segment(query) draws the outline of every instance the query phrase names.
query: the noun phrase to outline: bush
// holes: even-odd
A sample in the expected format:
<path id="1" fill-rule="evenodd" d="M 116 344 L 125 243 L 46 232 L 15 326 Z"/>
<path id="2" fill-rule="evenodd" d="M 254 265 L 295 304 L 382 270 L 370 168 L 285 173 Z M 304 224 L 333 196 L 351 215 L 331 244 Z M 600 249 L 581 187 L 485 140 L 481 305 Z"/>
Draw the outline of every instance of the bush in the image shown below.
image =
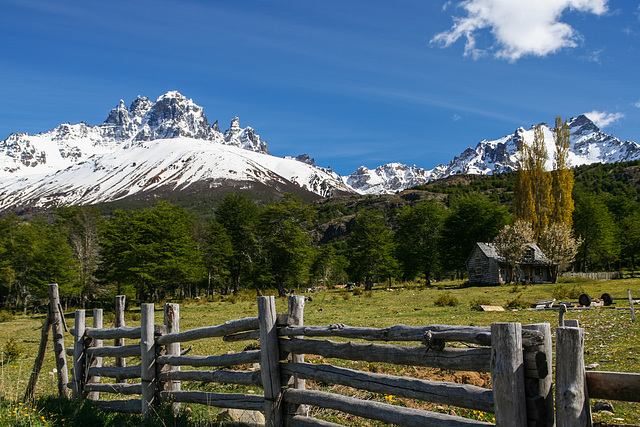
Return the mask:
<path id="1" fill-rule="evenodd" d="M 532 307 L 530 303 L 524 300 L 522 294 L 519 294 L 515 299 L 508 301 L 506 305 L 505 304 L 505 308 L 514 309 L 527 308 Z"/>
<path id="2" fill-rule="evenodd" d="M 558 284 L 554 286 L 552 293 L 552 297 L 556 299 L 556 300 L 577 299 L 581 294 L 585 293 L 585 289 L 579 284 L 575 284 L 570 287 L 563 284 Z"/>
<path id="3" fill-rule="evenodd" d="M 373 297 L 373 293 L 370 289 L 369 291 L 365 291 L 364 293 L 364 297 L 369 298 Z"/>
<path id="4" fill-rule="evenodd" d="M 471 307 L 473 308 L 477 308 L 482 305 L 493 305 L 491 300 L 489 298 L 485 297 L 477 297 L 470 302 Z"/>
<path id="5" fill-rule="evenodd" d="M 15 338 L 9 338 L 5 343 L 3 351 L 3 359 L 5 363 L 7 363 L 18 359 L 22 356 L 23 350 L 22 346 L 18 342 Z"/>
<path id="6" fill-rule="evenodd" d="M 451 306 L 453 307 L 458 305 L 459 303 L 458 299 L 454 296 L 450 294 L 452 293 L 447 292 L 447 293 L 439 295 L 436 299 L 434 303 L 437 306 Z"/>
<path id="7" fill-rule="evenodd" d="M 13 320 L 14 319 L 14 315 L 11 312 L 6 310 L 2 310 L 1 312 L 0 310 L 0 322 L 4 322 Z"/>
<path id="8" fill-rule="evenodd" d="M 353 295 L 355 296 L 359 296 L 363 294 L 364 292 L 362 288 L 360 287 L 358 287 L 353 289 Z"/>

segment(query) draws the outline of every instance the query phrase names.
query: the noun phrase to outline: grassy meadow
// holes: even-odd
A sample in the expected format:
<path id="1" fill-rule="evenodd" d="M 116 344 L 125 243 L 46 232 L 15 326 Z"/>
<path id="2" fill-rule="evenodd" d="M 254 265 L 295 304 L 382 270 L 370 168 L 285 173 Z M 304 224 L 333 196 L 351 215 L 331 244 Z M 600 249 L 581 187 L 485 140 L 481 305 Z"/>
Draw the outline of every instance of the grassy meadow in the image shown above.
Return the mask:
<path id="1" fill-rule="evenodd" d="M 626 289 L 631 289 L 635 299 L 640 298 L 640 278 L 611 281 L 591 281 L 575 279 L 571 282 L 528 286 L 467 287 L 459 282 L 438 282 L 429 287 L 419 283 L 397 284 L 391 287 L 378 286 L 372 291 L 332 289 L 311 294 L 305 310 L 305 323 L 320 325 L 340 323 L 356 326 L 385 327 L 400 323 L 410 325 L 449 324 L 470 325 L 489 325 L 493 322 L 551 323 L 553 331 L 558 321 L 558 312 L 529 310 L 532 303 L 553 298 L 576 301 L 579 294 L 586 292 L 594 298 L 606 292 L 619 299 L 612 307 L 567 312 L 565 318 L 578 319 L 586 334 L 585 364 L 599 363 L 599 370 L 640 372 L 640 311 L 636 322 L 632 324 L 629 308 Z M 88 419 L 95 425 L 142 425 L 138 416 L 101 413 L 87 404 L 80 407 L 53 397 L 57 391 L 52 348 L 50 344 L 37 387 L 35 402 L 21 402 L 33 364 L 40 338 L 40 329 L 44 321 L 44 315 L 12 315 L 0 311 L 0 348 L 2 355 L 0 366 L 0 426 L 27 425 L 32 426 L 85 425 Z M 218 296 L 213 299 L 181 302 L 181 330 L 222 323 L 227 320 L 258 314 L 254 293 L 246 291 L 236 296 Z M 360 362 L 331 361 L 342 365 L 366 370 L 435 379 L 443 379 L 488 386 L 490 382 L 489 374 L 445 372 L 439 370 L 406 366 Z M 362 398 L 368 398 L 491 421 L 491 415 L 389 396 L 378 396 L 373 393 L 351 390 L 345 387 L 308 382 L 308 387 L 347 393 L 355 393 Z M 164 418 L 163 425 L 213 425 L 218 409 L 184 404 L 185 411 L 177 418 Z M 594 413 L 594 420 L 620 424 L 640 424 L 640 403 L 613 402 L 614 415 Z M 192 342 L 191 354 L 217 354 L 241 350 L 252 343 L 227 343 L 218 338 Z M 349 425 L 376 425 L 317 408 L 312 408 L 312 414 L 317 417 Z M 191 383 L 182 386 L 191 389 L 261 393 L 260 388 Z M 126 316 L 128 325 L 139 325 L 140 314 L 137 307 L 131 304 Z M 483 312 L 474 308 L 480 304 L 511 307 L 503 312 Z M 105 328 L 113 325 L 112 307 L 105 307 Z M 286 312 L 286 298 L 277 298 L 278 312 Z M 156 304 L 156 323 L 162 323 L 162 304 Z M 69 328 L 73 323 L 73 311 L 65 315 Z M 318 357 L 309 356 L 308 360 L 315 363 L 325 362 Z M 66 346 L 71 344 L 71 335 L 65 335 Z M 137 360 L 129 360 L 128 365 L 137 364 Z"/>

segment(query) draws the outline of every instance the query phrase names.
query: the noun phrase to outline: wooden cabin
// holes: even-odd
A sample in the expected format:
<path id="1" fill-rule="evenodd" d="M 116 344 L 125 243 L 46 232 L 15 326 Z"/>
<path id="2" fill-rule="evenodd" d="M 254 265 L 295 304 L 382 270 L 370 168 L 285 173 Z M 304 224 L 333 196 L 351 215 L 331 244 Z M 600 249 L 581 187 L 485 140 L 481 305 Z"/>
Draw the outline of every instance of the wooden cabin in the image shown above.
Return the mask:
<path id="1" fill-rule="evenodd" d="M 466 262 L 468 273 L 470 283 L 485 284 L 504 284 L 507 280 L 510 267 L 498 253 L 494 244 L 478 242 L 474 247 Z M 519 264 L 521 272 L 520 281 L 527 283 L 537 283 L 550 282 L 552 279 L 551 268 L 553 265 L 547 258 L 540 248 L 534 243 L 529 243 L 527 248 Z"/>

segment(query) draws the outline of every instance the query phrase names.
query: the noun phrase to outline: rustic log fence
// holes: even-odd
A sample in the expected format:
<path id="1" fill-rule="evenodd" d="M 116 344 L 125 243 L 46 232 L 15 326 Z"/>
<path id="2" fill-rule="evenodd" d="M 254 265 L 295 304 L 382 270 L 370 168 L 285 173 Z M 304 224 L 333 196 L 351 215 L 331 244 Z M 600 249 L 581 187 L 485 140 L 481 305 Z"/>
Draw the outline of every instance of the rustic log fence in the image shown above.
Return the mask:
<path id="1" fill-rule="evenodd" d="M 551 392 L 551 338 L 549 324 L 522 326 L 518 323 L 496 323 L 489 327 L 432 325 L 422 327 L 398 325 L 387 328 L 354 327 L 340 324 L 327 326 L 307 326 L 303 324 L 304 296 L 290 296 L 288 314 L 277 315 L 274 297 L 258 297 L 258 316 L 228 321 L 223 324 L 179 331 L 179 305 L 165 304 L 163 325 L 155 325 L 154 304 L 141 304 L 141 327 L 122 326 L 109 329 L 102 329 L 102 310 L 94 310 L 94 327 L 86 327 L 84 310 L 76 310 L 76 326 L 70 330 L 74 337 L 74 347 L 67 352 L 73 356 L 73 396 L 77 399 L 90 398 L 102 409 L 149 414 L 157 403 L 192 403 L 265 412 L 266 426 L 335 425 L 308 416 L 308 406 L 318 406 L 399 425 L 473 426 L 491 424 L 471 419 L 307 389 L 305 380 L 348 386 L 375 393 L 414 399 L 492 413 L 498 425 L 553 425 L 553 400 Z M 493 389 L 464 384 L 373 373 L 325 364 L 305 363 L 303 355 L 312 354 L 326 358 L 420 366 L 452 370 L 486 372 L 491 374 Z M 181 354 L 180 343 L 217 337 L 230 342 L 260 339 L 260 349 L 220 355 L 199 355 Z M 259 386 L 265 394 L 217 393 L 179 389 L 182 381 L 214 382 Z M 138 366 L 103 366 L 102 358 L 125 358 L 135 356 L 142 358 Z M 104 346 L 104 340 L 119 340 L 124 338 L 141 341 L 133 345 Z M 104 400 L 104 395 L 113 393 L 140 395 L 139 399 Z M 259 363 L 260 370 L 234 370 L 229 367 Z M 113 383 L 102 383 L 102 377 L 117 378 Z M 208 370 L 180 370 L 186 366 Z M 136 378 L 134 385 L 121 381 Z M 313 338 L 338 338 L 342 341 Z M 455 342 L 455 348 L 446 345 Z"/>
<path id="2" fill-rule="evenodd" d="M 556 328 L 556 378 L 555 413 L 552 380 L 552 346 L 550 324 L 493 323 L 490 327 L 437 325 L 425 326 L 396 325 L 386 328 L 355 327 L 341 324 L 326 326 L 303 325 L 304 296 L 289 296 L 288 314 L 277 314 L 274 297 L 258 297 L 258 316 L 227 321 L 223 324 L 179 331 L 179 304 L 165 304 L 163 324 L 155 324 L 154 304 L 141 304 L 141 326 L 124 326 L 124 298 L 119 296 L 116 308 L 117 327 L 104 329 L 101 309 L 93 310 L 93 327 L 87 327 L 85 310 L 76 310 L 75 325 L 71 330 L 74 346 L 65 351 L 72 359 L 72 382 L 60 384 L 60 394 L 66 395 L 69 385 L 75 399 L 90 399 L 101 409 L 149 415 L 157 404 L 164 402 L 178 410 L 181 402 L 265 412 L 266 426 L 338 426 L 308 416 L 310 406 L 322 407 L 402 426 L 466 426 L 491 424 L 470 419 L 305 388 L 305 380 L 346 386 L 374 393 L 407 398 L 495 414 L 496 426 L 553 426 L 557 422 L 558 426 L 591 426 L 589 398 L 640 401 L 640 374 L 612 372 L 584 372 L 584 331 L 576 327 Z M 374 373 L 321 363 L 306 363 L 303 356 L 309 353 L 326 358 L 430 367 L 451 370 L 487 372 L 491 375 L 492 389 L 469 385 Z M 181 349 L 181 343 L 218 337 L 229 342 L 260 340 L 260 349 L 220 355 L 191 355 Z M 66 377 L 66 363 L 62 330 L 64 319 L 55 298 L 57 289 L 50 288 L 51 300 L 48 319 L 56 328 L 56 362 L 59 367 L 59 382 Z M 180 389 L 184 381 L 225 383 L 261 387 L 265 394 L 217 393 Z M 126 357 L 140 357 L 141 364 L 127 367 Z M 136 398 L 104 399 L 113 394 L 140 396 Z M 106 340 L 114 340 L 115 346 L 104 346 Z M 124 345 L 124 339 L 135 340 L 134 344 Z M 33 371 L 37 381 L 38 359 Z M 105 378 L 113 378 L 114 382 L 103 382 Z M 108 367 L 103 358 L 115 365 Z M 27 388 L 32 393 L 35 382 Z"/>
<path id="3" fill-rule="evenodd" d="M 611 372 L 603 371 L 586 371 L 584 363 L 584 329 L 577 327 L 558 327 L 556 331 L 556 413 L 558 427 L 581 426 L 592 426 L 592 421 L 590 403 L 590 398 L 635 402 L 640 402 L 640 373 Z"/>

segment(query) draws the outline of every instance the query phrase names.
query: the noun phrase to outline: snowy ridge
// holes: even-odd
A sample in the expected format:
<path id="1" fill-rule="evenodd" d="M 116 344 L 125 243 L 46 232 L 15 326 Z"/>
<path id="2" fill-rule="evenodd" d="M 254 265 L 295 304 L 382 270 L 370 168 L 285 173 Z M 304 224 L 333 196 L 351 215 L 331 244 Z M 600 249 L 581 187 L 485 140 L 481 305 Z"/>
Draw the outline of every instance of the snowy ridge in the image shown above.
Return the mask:
<path id="1" fill-rule="evenodd" d="M 438 165 L 430 170 L 395 163 L 391 163 L 372 169 L 362 166 L 349 176 L 343 177 L 343 181 L 361 194 L 389 194 L 436 179 L 444 178 L 457 174 L 490 174 L 508 172 L 517 170 L 517 152 L 521 143 L 530 144 L 534 138 L 534 126 L 527 130 L 520 126 L 514 133 L 492 141 L 483 140 L 477 144 L 475 148 L 468 148 L 446 165 Z M 595 163 L 611 163 L 621 161 L 640 160 L 640 144 L 629 141 L 624 142 L 612 135 L 605 134 L 587 116 L 581 115 L 569 120 L 570 142 L 569 160 L 572 166 Z M 549 157 L 547 168 L 552 168 L 552 159 L 555 152 L 555 145 L 552 129 L 545 124 L 541 124 Z"/>
<path id="2" fill-rule="evenodd" d="M 446 165 L 438 165 L 430 170 L 398 163 L 389 163 L 372 169 L 362 166 L 348 176 L 341 176 L 329 168 L 318 167 L 309 155 L 280 158 L 269 155 L 267 144 L 251 127 L 241 128 L 238 116 L 232 119 L 228 130 L 221 132 L 217 121 L 210 126 L 202 108 L 176 91 L 170 91 L 151 102 L 148 98 L 139 96 L 129 107 L 121 100 L 100 126 L 90 126 L 85 123 L 59 125 L 51 131 L 34 135 L 15 133 L 0 143 L 0 210 L 18 206 L 43 206 L 99 203 L 140 196 L 227 186 L 246 188 L 259 184 L 285 191 L 295 187 L 324 197 L 355 192 L 362 194 L 390 194 L 433 180 L 457 174 L 490 174 L 517 170 L 517 148 L 523 143 L 530 144 L 534 137 L 534 126 L 527 130 L 521 127 L 512 134 L 493 141 L 482 140 L 473 148 L 468 148 Z M 573 166 L 597 162 L 607 163 L 640 159 L 640 145 L 635 142 L 623 142 L 614 136 L 603 133 L 591 120 L 582 115 L 569 120 L 571 149 L 570 161 Z M 552 130 L 544 123 L 543 128 L 549 159 L 553 158 L 555 147 Z"/>
<path id="3" fill-rule="evenodd" d="M 0 186 L 0 207 L 17 206 L 45 206 L 79 204 L 83 205 L 116 200 L 135 195 L 149 194 L 159 190 L 182 191 L 197 183 L 213 188 L 220 186 L 229 181 L 251 184 L 257 182 L 271 186 L 292 183 L 308 191 L 324 196 L 353 191 L 322 170 L 292 159 L 286 159 L 222 144 L 212 144 L 207 141 L 180 137 L 172 139 L 159 139 L 121 148 L 110 153 L 92 157 L 53 174 L 33 175 L 4 180 Z"/>
<path id="4" fill-rule="evenodd" d="M 293 159 L 282 159 L 269 155 L 267 145 L 251 127 L 241 128 L 238 117 L 232 119 L 230 128 L 222 134 L 216 122 L 210 126 L 202 108 L 176 91 L 171 91 L 157 98 L 155 102 L 140 96 L 127 108 L 123 100 L 110 112 L 105 122 L 98 126 L 90 126 L 85 123 L 63 124 L 48 132 L 35 135 L 14 133 L 0 143 L 0 209 L 15 206 L 41 206 L 100 203 L 162 190 L 179 191 L 198 184 L 213 188 L 234 182 L 246 186 L 257 183 L 273 186 L 280 184 L 287 186 L 293 185 L 322 196 L 354 192 L 333 172 Z"/>

